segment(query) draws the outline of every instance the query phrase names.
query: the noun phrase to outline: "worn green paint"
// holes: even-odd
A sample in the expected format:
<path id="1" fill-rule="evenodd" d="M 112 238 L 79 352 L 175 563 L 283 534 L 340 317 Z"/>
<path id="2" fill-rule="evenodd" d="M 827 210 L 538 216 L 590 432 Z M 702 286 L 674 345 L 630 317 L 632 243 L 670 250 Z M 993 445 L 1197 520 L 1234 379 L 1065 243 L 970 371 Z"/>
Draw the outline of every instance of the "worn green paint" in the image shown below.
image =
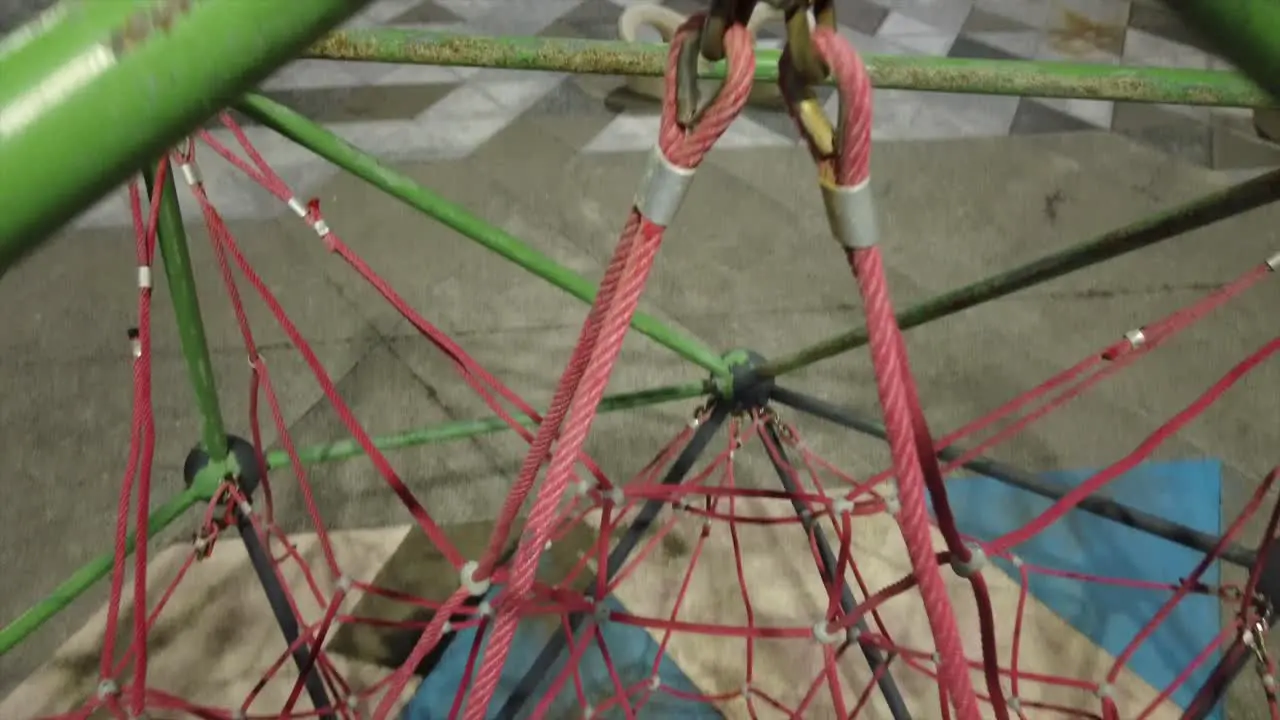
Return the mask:
<path id="1" fill-rule="evenodd" d="M 167 288 L 175 313 L 180 342 L 188 374 L 202 422 L 202 445 L 212 461 L 219 462 L 227 456 L 227 439 L 208 343 L 202 318 L 192 263 L 173 176 L 174 167 L 164 175 L 162 188 L 155 188 L 156 171 L 148 166 L 143 173 L 149 194 L 162 193 L 157 221 L 157 240 L 167 281 Z"/>
<path id="2" fill-rule="evenodd" d="M 477 217 L 460 206 L 425 188 L 407 176 L 383 165 L 375 158 L 351 145 L 333 133 L 293 111 L 262 96 L 248 94 L 237 106 L 242 112 L 406 204 L 415 208 L 531 273 L 585 302 L 594 302 L 597 287 L 584 277 L 561 265 L 517 238 Z M 636 313 L 631 324 L 634 329 L 686 359 L 718 375 L 725 375 L 728 371 L 722 358 L 698 339 L 680 333 L 646 313 Z"/>
<path id="3" fill-rule="evenodd" d="M 1253 107 L 1273 104 L 1270 97 L 1244 75 L 1223 71 L 1130 67 L 1093 64 L 870 55 L 864 57 L 874 86 L 878 88 L 978 94 L 1097 99 L 1176 104 Z M 308 57 L 364 61 L 504 68 L 590 74 L 661 76 L 665 71 L 667 50 L 665 45 L 557 38 L 509 37 L 476 37 L 415 30 L 379 28 L 332 32 L 308 50 Z M 778 50 L 757 50 L 756 80 L 765 82 L 777 81 Z M 710 66 L 703 72 L 707 78 L 723 78 L 725 62 Z"/>
<path id="4" fill-rule="evenodd" d="M 289 12 L 281 12 L 277 3 L 236 0 L 84 0 L 66 3 L 64 16 L 0 59 L 0 169 L 0 273 L 7 269 L 42 240 L 203 121 L 363 6 L 368 0 L 309 0 L 290 4 Z"/>

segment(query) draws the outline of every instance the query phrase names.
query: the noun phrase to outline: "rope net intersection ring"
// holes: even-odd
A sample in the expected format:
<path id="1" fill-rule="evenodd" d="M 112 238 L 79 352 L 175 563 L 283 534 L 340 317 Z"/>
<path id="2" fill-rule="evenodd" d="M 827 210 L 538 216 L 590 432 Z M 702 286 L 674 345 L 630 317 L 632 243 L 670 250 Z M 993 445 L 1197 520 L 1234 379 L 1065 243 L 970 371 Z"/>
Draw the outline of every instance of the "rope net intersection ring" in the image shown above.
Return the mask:
<path id="1" fill-rule="evenodd" d="M 1262 345 L 1125 456 L 1074 488 L 1031 523 L 984 543 L 961 535 L 946 501 L 945 476 L 1126 368 L 1268 276 L 1273 269 L 1263 262 L 1200 300 L 1145 326 L 954 432 L 934 439 L 924 419 L 885 283 L 882 259 L 864 224 L 838 235 L 863 299 L 877 384 L 893 458 L 892 467 L 872 477 L 854 477 L 821 458 L 796 427 L 768 406 L 732 408 L 712 399 L 636 475 L 621 483 L 608 478 L 581 450 L 669 221 L 652 192 L 639 194 L 548 411 L 542 416 L 406 302 L 334 232 L 316 201 L 301 203 L 228 114 L 221 120 L 240 146 L 238 154 L 204 130 L 157 166 L 155 186 L 177 169 L 199 205 L 250 362 L 252 455 L 265 468 L 259 408 L 272 419 L 316 533 L 323 567 L 311 568 L 275 523 L 270 477 L 261 477 L 260 505 L 245 486 L 230 477 L 206 507 L 190 553 L 169 587 L 147 587 L 147 542 L 155 425 L 151 409 L 150 273 L 155 257 L 160 192 L 146 207 L 136 182 L 129 187 L 139 270 L 138 328 L 131 335 L 135 357 L 132 438 L 117 511 L 116 549 L 97 694 L 64 718 L 114 717 L 291 718 L 388 718 L 422 660 L 448 635 L 475 629 L 466 678 L 447 716 L 481 720 L 496 710 L 499 679 L 519 623 L 550 617 L 571 631 L 557 635 L 569 657 L 530 704 L 535 718 L 546 714 L 563 691 L 572 694 L 583 717 L 614 713 L 631 719 L 660 694 L 703 703 L 743 702 L 751 716 L 807 717 L 820 704 L 840 718 L 866 717 L 887 677 L 937 686 L 937 718 L 1148 717 L 1200 664 L 1268 618 L 1255 601 L 1262 556 L 1245 586 L 1206 586 L 1200 577 L 1263 504 L 1280 471 L 1273 470 L 1215 548 L 1186 579 L 1165 584 L 1067 573 L 1018 559 L 1016 549 L 1137 464 L 1280 348 L 1280 337 Z M 206 193 L 196 165 L 196 143 L 231 163 L 296 212 L 321 240 L 451 361 L 461 378 L 531 447 L 483 554 L 469 560 L 449 541 L 351 412 L 310 346 L 249 262 Z M 264 303 L 310 369 L 349 433 L 422 530 L 459 574 L 458 590 L 443 601 L 406 597 L 352 578 L 339 562 L 244 309 L 244 289 Z M 235 708 L 202 708 L 147 684 L 147 639 L 181 580 L 213 552 L 220 533 L 238 522 L 272 551 L 277 578 L 290 566 L 303 573 L 305 594 L 324 612 L 301 622 L 298 642 L 268 663 L 258 686 Z M 1169 597 L 1102 676 L 1054 677 L 1018 667 L 1029 578 L 1036 575 L 1138 587 Z M 1120 708 L 1113 691 L 1131 657 L 1183 598 L 1206 593 L 1240 603 L 1236 618 L 1178 679 L 1141 708 Z M 422 634 L 406 662 L 377 683 L 353 688 L 323 646 L 340 624 L 367 621 L 348 614 L 353 596 L 378 594 L 433 611 L 429 622 L 404 625 Z M 808 537 L 822 601 L 808 624 L 771 625 L 754 614 L 746 536 L 763 528 Z M 676 82 L 667 82 L 658 158 L 686 180 L 745 105 L 754 68 L 750 37 L 735 26 L 725 36 L 731 66 L 723 88 L 692 129 L 676 121 Z M 826 195 L 854 197 L 868 180 L 870 93 L 862 63 L 847 42 L 819 27 L 814 45 L 830 66 L 844 101 L 839 155 L 818 158 Z M 735 683 L 697 696 L 660 682 L 658 663 L 681 635 L 732 640 L 745 652 L 745 674 Z M 681 582 L 661 610 L 618 612 L 599 602 L 635 577 L 668 538 L 683 534 L 691 541 Z M 683 616 L 710 537 L 727 533 L 741 609 L 718 609 L 736 622 Z M 911 568 L 894 582 L 873 587 L 859 563 L 860 528 L 877 521 L 898 533 Z M 601 631 L 608 623 L 636 628 L 655 636 L 662 652 L 642 678 L 624 680 Z M 595 540 L 565 577 L 549 582 L 538 574 L 542 553 L 585 523 Z M 996 618 L 984 569 L 996 557 L 1014 563 L 1020 588 L 1015 618 Z M 883 616 L 884 606 L 919 593 L 932 644 L 907 643 Z M 780 642 L 796 647 L 786 657 L 811 670 L 803 688 L 779 687 L 756 666 Z M 292 657 L 303 665 L 283 707 L 263 710 L 254 701 Z M 781 478 L 782 488 L 768 491 L 740 482 L 740 454 L 756 451 Z M 965 654 L 954 604 L 967 592 L 984 636 L 980 655 Z M 590 650 L 603 663 L 614 689 L 608 698 L 587 698 L 578 667 Z M 134 613 L 127 645 L 116 647 L 127 575 L 135 598 L 148 611 Z M 851 649 L 880 660 L 861 687 L 847 686 Z M 1095 696 L 1089 710 L 1045 699 L 1032 686 Z M 675 78 L 681 47 L 699 19 L 694 17 L 672 41 L 668 78 Z M 997 619 L 1011 622 L 1012 652 L 1002 660 L 996 651 Z M 974 443 L 962 455 L 940 464 L 937 453 L 964 440 Z M 710 446 L 710 458 L 695 466 L 683 460 L 696 445 Z M 131 574 L 126 549 L 131 514 L 138 541 Z M 1269 511 L 1267 538 L 1275 535 L 1279 506 Z M 1272 679 L 1271 659 L 1261 653 L 1259 672 Z M 1274 691 L 1266 698 L 1272 717 L 1280 717 Z M 330 705 L 307 710 L 317 691 Z M 526 499 L 533 505 L 517 534 Z M 630 557 L 613 557 L 629 541 Z M 299 598 L 287 597 L 297 618 Z"/>

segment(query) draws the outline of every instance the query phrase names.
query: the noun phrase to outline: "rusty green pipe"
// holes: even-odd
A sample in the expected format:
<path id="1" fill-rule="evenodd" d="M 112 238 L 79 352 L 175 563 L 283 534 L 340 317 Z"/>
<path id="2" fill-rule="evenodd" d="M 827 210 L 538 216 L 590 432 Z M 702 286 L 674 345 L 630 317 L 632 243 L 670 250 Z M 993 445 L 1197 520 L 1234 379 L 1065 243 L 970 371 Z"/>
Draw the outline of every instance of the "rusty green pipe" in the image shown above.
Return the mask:
<path id="1" fill-rule="evenodd" d="M 978 94 L 1095 99 L 1174 104 L 1253 107 L 1274 105 L 1268 94 L 1242 74 L 1225 71 L 1130 67 L 1075 63 L 869 55 L 865 59 L 874 85 L 878 88 Z M 308 50 L 307 57 L 358 61 L 552 71 L 582 74 L 661 76 L 665 71 L 666 49 L 664 45 L 556 38 L 510 37 L 477 37 L 416 30 L 379 28 L 337 31 L 326 36 Z M 776 81 L 778 50 L 757 50 L 757 81 Z M 724 62 L 709 67 L 704 74 L 709 78 L 723 78 Z"/>
<path id="2" fill-rule="evenodd" d="M 269 0 L 83 0 L 65 3 L 0 42 L 0 273 L 62 225 L 158 156 L 209 117 L 362 7 L 368 0 L 289 0 L 287 12 Z"/>

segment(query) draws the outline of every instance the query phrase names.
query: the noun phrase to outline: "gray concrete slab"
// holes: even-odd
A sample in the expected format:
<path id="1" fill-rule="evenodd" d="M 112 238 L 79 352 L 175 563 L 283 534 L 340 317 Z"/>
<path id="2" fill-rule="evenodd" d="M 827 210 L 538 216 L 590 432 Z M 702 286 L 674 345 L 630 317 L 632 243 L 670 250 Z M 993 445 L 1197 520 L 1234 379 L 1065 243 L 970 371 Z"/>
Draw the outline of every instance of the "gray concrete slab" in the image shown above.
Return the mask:
<path id="1" fill-rule="evenodd" d="M 8 306 L 0 378 L 7 400 L 0 414 L 0 449 L 22 460 L 12 483 L 31 491 L 12 494 L 1 508 L 6 575 L 25 578 L 0 604 L 7 619 L 107 545 L 128 421 L 127 348 L 122 341 L 134 301 L 126 232 L 93 231 L 67 235 L 0 282 Z M 880 145 L 875 165 L 892 287 L 899 307 L 1221 185 L 1222 179 L 1102 134 Z M 748 345 L 771 355 L 844 329 L 859 320 L 856 291 L 827 234 L 808 159 L 800 151 L 720 151 L 704 166 L 656 270 L 644 307 L 720 349 Z M 912 332 L 908 343 L 932 423 L 947 431 L 1274 252 L 1275 209 L 1248 216 L 1141 253 L 1106 269 L 1077 276 Z M 544 405 L 586 308 L 341 174 L 319 191 L 333 227 L 429 319 L 437 322 L 497 375 L 537 405 Z M 375 433 L 485 413 L 441 357 L 293 220 L 238 225 L 241 242 L 327 364 L 358 417 Z M 563 122 L 531 118 L 511 126 L 467 161 L 407 165 L 404 171 L 591 278 L 599 277 L 639 179 L 642 154 L 578 155 Z M 1280 290 L 1271 282 L 995 454 L 1037 470 L 1115 460 L 1273 332 L 1269 314 Z M 520 458 L 521 443 L 509 435 L 394 454 L 397 469 L 443 523 L 465 523 L 492 511 Z M 1231 510 L 1273 462 L 1276 366 L 1262 368 L 1162 452 L 1172 455 L 1215 454 L 1234 470 L 1225 510 Z M 158 486 L 173 487 L 178 463 L 198 432 L 168 315 L 157 314 Z M 338 527 L 373 526 L 406 518 L 365 460 L 311 471 L 323 514 Z M 600 420 L 590 447 L 610 473 L 624 476 L 642 464 L 687 416 L 691 403 Z M 257 324 L 297 442 L 317 442 L 343 434 L 304 369 L 265 322 Z M 244 363 L 207 254 L 200 250 L 201 284 L 232 429 L 245 431 Z M 876 402 L 864 352 L 797 374 L 795 385 L 867 409 Z M 633 337 L 611 389 L 623 390 L 699 376 L 641 337 Z M 802 426 L 814 447 L 857 474 L 881 468 L 883 448 L 809 421 Z M 25 673 L 88 611 L 83 603 L 0 663 L 0 691 Z M 290 481 L 276 488 L 283 523 L 290 528 L 306 525 Z M 1045 198 L 1062 194 L 1050 219 Z M 1244 708 L 1259 698 L 1245 689 L 1239 702 Z"/>

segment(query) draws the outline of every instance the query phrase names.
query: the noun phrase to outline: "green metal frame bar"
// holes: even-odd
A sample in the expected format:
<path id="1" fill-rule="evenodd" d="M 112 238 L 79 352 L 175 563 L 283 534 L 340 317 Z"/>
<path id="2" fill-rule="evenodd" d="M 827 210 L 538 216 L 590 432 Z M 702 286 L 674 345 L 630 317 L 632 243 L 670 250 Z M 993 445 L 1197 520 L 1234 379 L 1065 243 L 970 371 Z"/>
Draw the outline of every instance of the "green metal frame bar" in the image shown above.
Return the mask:
<path id="1" fill-rule="evenodd" d="M 108 575 L 113 565 L 113 552 L 107 552 L 88 562 L 42 600 L 0 629 L 0 656 L 4 655 Z M 393 435 L 374 438 L 374 445 L 383 449 L 403 449 L 423 445 L 450 442 L 510 430 L 500 418 L 490 417 L 477 420 L 445 423 Z M 608 396 L 600 403 L 599 411 L 605 413 L 637 409 L 697 397 L 708 392 L 708 382 L 700 381 Z M 154 511 L 148 518 L 153 538 L 178 519 L 185 511 L 210 499 L 205 488 L 195 484 Z M 343 441 L 299 449 L 300 460 L 307 465 L 350 459 L 364 454 L 353 441 Z M 284 451 L 273 451 L 267 455 L 267 465 L 272 469 L 289 466 L 290 460 Z M 133 533 L 128 536 L 127 552 L 131 554 L 136 547 Z"/>
<path id="2" fill-rule="evenodd" d="M 0 169 L 0 241 L 0 274 L 69 219 L 121 183 L 207 118 L 297 55 L 313 41 L 360 9 L 369 0 L 312 0 L 291 3 L 287 13 L 277 3 L 234 0 L 85 0 L 63 3 L 61 12 L 46 16 L 42 31 L 25 30 L 24 41 L 9 40 L 0 52 Z"/>
<path id="3" fill-rule="evenodd" d="M 338 136 L 290 109 L 262 96 L 248 95 L 236 105 L 239 110 L 296 143 L 496 253 L 518 266 L 587 303 L 594 302 L 597 287 L 587 279 L 560 264 L 506 232 L 473 215 L 460 206 L 425 188 L 408 177 L 381 164 L 377 159 L 353 146 Z M 633 328 L 689 361 L 721 377 L 730 377 L 728 366 L 720 355 L 697 339 L 681 334 L 648 314 L 636 313 L 632 322 Z"/>
<path id="4" fill-rule="evenodd" d="M 1235 72 L 1119 66 L 1075 63 L 869 55 L 863 56 L 873 83 L 877 88 L 940 92 L 1094 99 L 1176 104 L 1253 107 L 1274 105 L 1273 99 L 1246 76 Z M 305 57 L 335 60 L 479 67 L 610 75 L 660 76 L 666 71 L 666 45 L 558 38 L 469 36 L 427 31 L 378 28 L 337 31 L 326 36 L 308 50 Z M 776 82 L 779 51 L 761 49 L 757 51 L 756 81 Z M 703 77 L 723 79 L 726 67 L 723 61 L 702 70 Z"/>
<path id="5" fill-rule="evenodd" d="M 161 193 L 157 231 L 157 240 L 167 281 L 168 291 L 175 313 L 181 347 L 187 367 L 188 375 L 202 419 L 202 444 L 211 461 L 221 464 L 227 456 L 227 435 L 199 302 L 195 278 L 172 170 L 165 174 L 161 188 L 155 188 L 156 166 L 147 165 L 142 172 L 149 194 Z"/>

